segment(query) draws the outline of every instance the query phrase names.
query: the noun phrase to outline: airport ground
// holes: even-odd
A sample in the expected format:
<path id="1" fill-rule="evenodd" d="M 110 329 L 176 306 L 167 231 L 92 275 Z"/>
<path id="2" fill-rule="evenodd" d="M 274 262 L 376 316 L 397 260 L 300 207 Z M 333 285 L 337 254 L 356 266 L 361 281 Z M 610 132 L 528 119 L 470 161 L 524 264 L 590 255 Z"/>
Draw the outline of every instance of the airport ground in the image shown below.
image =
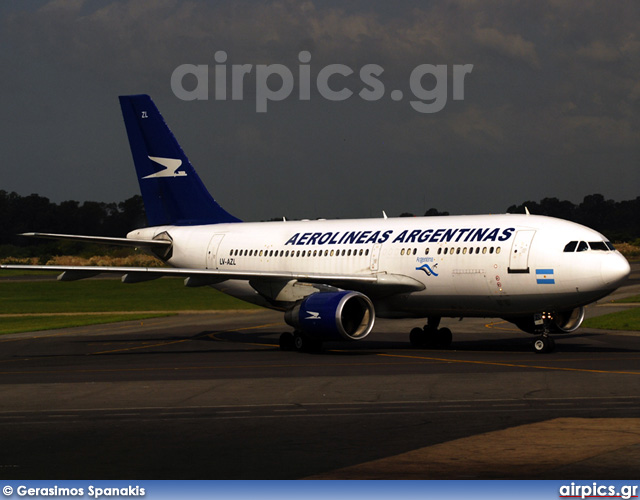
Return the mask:
<path id="1" fill-rule="evenodd" d="M 421 322 L 379 320 L 371 336 L 358 343 L 328 344 L 322 353 L 281 352 L 277 347 L 279 333 L 288 329 L 278 312 L 260 311 L 185 314 L 166 318 L 3 336 L 0 342 L 0 476 L 6 479 L 238 479 L 373 478 L 450 479 L 462 478 L 561 479 L 634 479 L 640 469 L 640 333 L 583 329 L 556 339 L 556 352 L 541 356 L 530 351 L 531 337 L 499 320 L 442 320 L 455 334 L 449 350 L 412 350 L 407 333 Z M 640 293 L 640 266 L 634 263 L 630 282 L 615 294 L 620 297 Z M 589 307 L 588 317 L 620 308 L 605 302 Z"/>

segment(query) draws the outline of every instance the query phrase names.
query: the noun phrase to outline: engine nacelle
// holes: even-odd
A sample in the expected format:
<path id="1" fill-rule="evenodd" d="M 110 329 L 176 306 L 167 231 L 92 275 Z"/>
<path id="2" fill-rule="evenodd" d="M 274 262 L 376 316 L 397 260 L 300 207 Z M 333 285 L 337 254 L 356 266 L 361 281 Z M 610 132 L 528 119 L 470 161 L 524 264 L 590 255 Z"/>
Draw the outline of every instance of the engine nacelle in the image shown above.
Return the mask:
<path id="1" fill-rule="evenodd" d="M 584 320 L 585 314 L 585 310 L 583 306 L 570 310 L 551 313 L 546 312 L 542 313 L 543 321 L 547 321 L 550 333 L 570 333 L 578 329 Z M 543 324 L 538 322 L 532 315 L 531 317 L 512 319 L 508 319 L 519 328 L 527 333 L 536 334 L 540 333 L 543 328 Z"/>
<path id="2" fill-rule="evenodd" d="M 366 337 L 372 330 L 375 319 L 375 312 L 373 304 L 367 296 L 355 291 L 341 291 L 339 292 L 322 292 L 311 294 L 285 313 L 285 321 L 290 325 L 303 332 L 310 337 L 319 340 L 360 340 Z"/>

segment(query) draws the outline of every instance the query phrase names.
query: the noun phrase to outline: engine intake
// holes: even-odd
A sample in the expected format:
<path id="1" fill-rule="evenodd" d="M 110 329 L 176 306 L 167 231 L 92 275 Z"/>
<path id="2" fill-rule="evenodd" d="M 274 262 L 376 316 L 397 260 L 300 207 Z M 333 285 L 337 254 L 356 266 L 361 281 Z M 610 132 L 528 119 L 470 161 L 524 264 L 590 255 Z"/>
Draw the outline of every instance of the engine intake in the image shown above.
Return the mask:
<path id="1" fill-rule="evenodd" d="M 355 291 L 342 291 L 338 292 L 323 292 L 315 293 L 307 297 L 285 313 L 285 321 L 290 325 L 317 340 L 360 340 L 366 337 L 372 330 L 375 319 L 375 312 L 373 304 L 367 296 Z"/>

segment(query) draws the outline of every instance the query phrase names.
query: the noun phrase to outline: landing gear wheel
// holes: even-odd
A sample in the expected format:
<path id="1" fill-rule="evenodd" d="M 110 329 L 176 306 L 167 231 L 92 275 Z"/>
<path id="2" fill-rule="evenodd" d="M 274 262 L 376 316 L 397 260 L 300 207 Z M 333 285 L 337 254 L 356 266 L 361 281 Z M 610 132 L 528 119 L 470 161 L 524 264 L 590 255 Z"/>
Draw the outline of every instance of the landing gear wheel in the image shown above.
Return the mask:
<path id="1" fill-rule="evenodd" d="M 322 345 L 322 341 L 317 340 L 309 337 L 301 332 L 295 332 L 293 336 L 293 342 L 295 350 L 299 352 L 317 352 L 321 350 Z"/>
<path id="2" fill-rule="evenodd" d="M 413 347 L 418 348 L 422 348 L 426 346 L 427 340 L 427 334 L 423 329 L 419 328 L 413 328 L 410 333 L 410 342 Z"/>
<path id="3" fill-rule="evenodd" d="M 294 338 L 293 334 L 289 332 L 284 332 L 280 335 L 279 342 L 279 346 L 282 351 L 292 351 L 295 349 Z"/>
<path id="4" fill-rule="evenodd" d="M 446 328 L 441 328 L 436 332 L 435 343 L 436 348 L 444 349 L 449 348 L 452 342 L 452 333 L 450 329 Z"/>
<path id="5" fill-rule="evenodd" d="M 412 329 L 410 333 L 410 341 L 413 347 L 418 348 L 428 348 L 445 349 L 451 346 L 452 338 L 452 333 L 450 329 L 446 328 L 436 329 L 428 326 L 423 329 L 417 328 Z"/>
<path id="6" fill-rule="evenodd" d="M 554 340 L 546 336 L 540 336 L 535 339 L 532 345 L 534 352 L 539 353 L 548 353 L 553 351 L 555 347 L 555 343 Z"/>

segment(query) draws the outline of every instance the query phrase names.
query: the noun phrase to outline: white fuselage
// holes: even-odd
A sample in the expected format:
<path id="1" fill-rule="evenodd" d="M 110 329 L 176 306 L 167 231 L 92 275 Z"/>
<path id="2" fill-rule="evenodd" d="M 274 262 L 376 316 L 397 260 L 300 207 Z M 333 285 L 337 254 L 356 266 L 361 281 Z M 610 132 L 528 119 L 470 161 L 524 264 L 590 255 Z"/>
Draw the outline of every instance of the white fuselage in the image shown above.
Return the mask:
<path id="1" fill-rule="evenodd" d="M 596 301 L 616 289 L 629 273 L 629 265 L 622 255 L 613 249 L 601 234 L 584 226 L 558 219 L 540 216 L 507 214 L 497 215 L 267 222 L 219 224 L 200 226 L 166 226 L 145 228 L 129 233 L 128 238 L 151 239 L 165 232 L 173 241 L 172 253 L 166 262 L 175 267 L 205 269 L 235 272 L 280 273 L 372 276 L 389 275 L 406 277 L 422 285 L 419 290 L 392 293 L 389 288 L 377 288 L 370 284 L 365 291 L 375 305 L 379 317 L 478 316 L 510 317 L 548 310 L 567 310 Z M 295 283 L 270 287 L 262 280 L 258 282 L 231 279 L 213 286 L 229 294 L 260 305 L 281 309 L 314 290 L 306 291 Z M 578 243 L 572 252 L 566 248 L 570 242 Z"/>

